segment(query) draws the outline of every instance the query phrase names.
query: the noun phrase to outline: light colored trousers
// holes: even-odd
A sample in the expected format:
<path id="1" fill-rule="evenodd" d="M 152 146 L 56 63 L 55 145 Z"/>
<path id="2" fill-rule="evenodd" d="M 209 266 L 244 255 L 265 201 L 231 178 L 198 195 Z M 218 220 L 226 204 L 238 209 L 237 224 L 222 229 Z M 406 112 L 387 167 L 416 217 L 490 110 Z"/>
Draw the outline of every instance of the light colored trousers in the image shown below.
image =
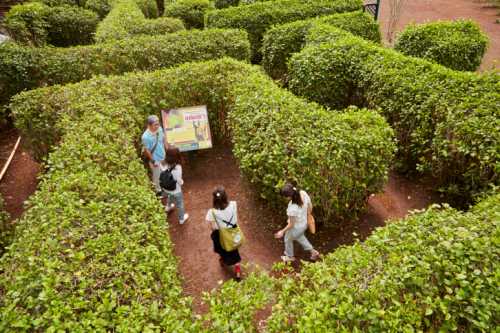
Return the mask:
<path id="1" fill-rule="evenodd" d="M 304 234 L 307 228 L 298 230 L 296 229 L 291 229 L 286 231 L 284 236 L 285 250 L 285 255 L 290 257 L 294 257 L 294 246 L 293 242 L 296 241 L 302 246 L 305 251 L 310 251 L 314 249 L 312 245 L 305 236 Z"/>
<path id="2" fill-rule="evenodd" d="M 160 182 L 160 175 L 161 171 L 159 163 L 158 162 L 158 166 L 153 166 L 155 165 L 151 162 L 149 162 L 149 166 L 151 170 L 152 174 L 151 176 L 155 189 L 156 192 L 160 192 L 161 191 Z"/>
<path id="3" fill-rule="evenodd" d="M 173 202 L 177 208 L 178 218 L 181 223 L 184 219 L 185 210 L 184 205 L 183 194 L 182 192 L 179 192 L 175 193 L 167 193 L 167 199 L 168 197 L 167 203 L 167 207 L 171 207 L 170 206 Z"/>

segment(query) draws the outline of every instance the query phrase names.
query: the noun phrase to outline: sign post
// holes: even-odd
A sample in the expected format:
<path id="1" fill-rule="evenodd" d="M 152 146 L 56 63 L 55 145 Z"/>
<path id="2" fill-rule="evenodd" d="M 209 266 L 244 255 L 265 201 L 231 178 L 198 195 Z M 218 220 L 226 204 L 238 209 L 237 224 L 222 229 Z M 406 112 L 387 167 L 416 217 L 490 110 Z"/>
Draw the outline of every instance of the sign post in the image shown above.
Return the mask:
<path id="1" fill-rule="evenodd" d="M 168 145 L 178 148 L 182 152 L 203 149 L 207 149 L 212 147 L 212 141 L 208 118 L 206 105 L 201 106 L 195 106 L 164 110 L 161 111 L 162 117 L 162 122 Z"/>

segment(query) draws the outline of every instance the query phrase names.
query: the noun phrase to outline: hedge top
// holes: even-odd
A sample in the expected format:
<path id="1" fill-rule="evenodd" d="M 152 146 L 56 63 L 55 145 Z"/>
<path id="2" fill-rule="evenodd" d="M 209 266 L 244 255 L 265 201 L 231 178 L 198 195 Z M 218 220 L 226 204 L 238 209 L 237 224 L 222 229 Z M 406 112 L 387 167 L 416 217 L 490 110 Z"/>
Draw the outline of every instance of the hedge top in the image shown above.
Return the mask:
<path id="1" fill-rule="evenodd" d="M 277 24 L 281 24 L 313 17 L 337 13 L 354 11 L 362 9 L 362 0 L 321 0 L 312 2 L 301 0 L 279 0 L 277 1 L 259 2 L 245 6 L 231 7 L 219 10 L 210 11 L 206 14 L 205 21 L 207 27 L 230 28 L 228 27 L 245 29 L 249 34 L 250 40 L 252 47 L 252 61 L 259 62 L 261 57 L 260 52 L 261 42 L 264 32 L 273 25 Z"/>
<path id="2" fill-rule="evenodd" d="M 398 35 L 395 45 L 395 49 L 407 55 L 424 58 L 456 70 L 469 71 L 475 71 L 481 63 L 483 56 L 486 51 L 488 44 L 488 36 L 482 32 L 477 24 L 471 20 L 458 20 L 449 22 L 445 21 L 416 25 L 412 24 L 405 28 L 405 30 Z"/>

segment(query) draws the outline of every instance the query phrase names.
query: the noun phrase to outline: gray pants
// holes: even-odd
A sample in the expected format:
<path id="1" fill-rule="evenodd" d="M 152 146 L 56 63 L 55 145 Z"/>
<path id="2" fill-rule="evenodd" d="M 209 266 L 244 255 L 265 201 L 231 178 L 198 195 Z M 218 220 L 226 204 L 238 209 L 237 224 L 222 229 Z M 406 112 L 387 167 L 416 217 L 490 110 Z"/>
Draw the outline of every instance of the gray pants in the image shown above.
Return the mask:
<path id="1" fill-rule="evenodd" d="M 286 231 L 284 236 L 285 250 L 285 255 L 290 257 L 294 257 L 294 246 L 293 242 L 296 241 L 302 246 L 305 251 L 309 251 L 313 250 L 313 246 L 304 235 L 306 229 L 300 230 L 295 229 L 291 229 Z"/>
<path id="2" fill-rule="evenodd" d="M 153 166 L 155 165 L 151 162 L 149 162 L 149 166 L 151 170 L 152 174 L 151 176 L 155 189 L 156 192 L 160 192 L 161 190 L 160 184 L 159 181 L 161 170 L 158 162 L 158 166 Z"/>
<path id="3" fill-rule="evenodd" d="M 183 193 L 182 192 L 178 192 L 173 194 L 167 193 L 167 199 L 168 197 L 167 203 L 168 207 L 173 203 L 174 203 L 177 209 L 178 216 L 179 222 L 183 221 L 185 212 L 183 197 Z"/>

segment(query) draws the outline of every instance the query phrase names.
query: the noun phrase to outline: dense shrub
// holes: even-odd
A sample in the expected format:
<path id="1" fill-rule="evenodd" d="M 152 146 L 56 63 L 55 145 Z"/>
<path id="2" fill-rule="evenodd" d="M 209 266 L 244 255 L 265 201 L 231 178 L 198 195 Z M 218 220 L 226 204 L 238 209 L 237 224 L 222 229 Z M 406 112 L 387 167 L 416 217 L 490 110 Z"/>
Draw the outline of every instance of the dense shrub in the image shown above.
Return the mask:
<path id="1" fill-rule="evenodd" d="M 220 9 L 221 9 L 233 6 L 238 6 L 239 2 L 239 0 L 215 0 L 214 4 L 215 8 Z"/>
<path id="2" fill-rule="evenodd" d="M 190 307 L 190 300 L 184 297 L 177 272 L 177 261 L 173 253 L 163 210 L 149 188 L 145 170 L 138 160 L 134 143 L 140 132 L 135 109 L 123 103 L 98 104 L 95 98 L 88 96 L 86 114 L 81 118 L 66 122 L 65 126 L 79 129 L 65 135 L 64 142 L 48 159 L 49 172 L 43 177 L 41 187 L 32 198 L 30 207 L 16 226 L 16 238 L 9 250 L 0 261 L 2 273 L 0 280 L 0 331 L 117 331 L 142 332 L 147 330 L 194 332 L 199 331 Z M 115 92 L 121 87 L 114 87 Z"/>
<path id="3" fill-rule="evenodd" d="M 395 49 L 407 55 L 427 59 L 455 70 L 468 71 L 475 71 L 480 65 L 488 44 L 488 38 L 480 29 L 476 23 L 470 20 L 459 20 L 450 22 L 435 22 L 419 25 L 409 25 L 398 37 L 395 45 Z"/>
<path id="4" fill-rule="evenodd" d="M 481 74 L 457 72 L 421 59 L 409 57 L 353 36 L 344 31 L 331 27 L 322 26 L 311 31 L 316 42 L 330 40 L 330 43 L 309 47 L 292 57 L 290 64 L 290 87 L 296 93 L 333 108 L 342 108 L 349 104 L 378 108 L 395 130 L 399 145 L 399 163 L 403 170 L 417 170 L 435 175 L 438 187 L 460 203 L 469 200 L 471 196 L 486 189 L 491 183 L 499 185 L 500 157 L 500 77 L 497 73 Z"/>
<path id="5" fill-rule="evenodd" d="M 128 38 L 134 35 L 149 32 L 153 34 L 161 34 L 167 32 L 174 32 L 184 28 L 180 20 L 170 19 L 170 24 L 165 25 L 169 20 L 165 18 L 159 21 L 155 20 L 148 22 L 140 8 L 136 0 L 116 0 L 113 4 L 112 9 L 103 21 L 98 25 L 95 38 L 96 42 L 103 42 Z M 167 31 L 164 30 L 167 26 Z"/>
<path id="6" fill-rule="evenodd" d="M 17 236 L 9 251 L 0 262 L 3 273 L 0 279 L 0 330 L 55 330 L 144 331 L 148 329 L 162 331 L 200 331 L 192 316 L 188 299 L 183 298 L 163 212 L 152 191 L 134 145 L 141 132 L 145 116 L 166 107 L 207 103 L 211 122 L 217 136 L 224 132 L 226 113 L 254 111 L 252 96 L 239 95 L 245 92 L 251 95 L 260 94 L 256 88 L 264 87 L 261 95 L 279 114 L 280 100 L 286 105 L 298 102 L 306 109 L 290 109 L 290 120 L 283 116 L 275 117 L 270 106 L 262 115 L 257 132 L 266 128 L 270 122 L 287 128 L 304 127 L 301 137 L 295 137 L 298 132 L 281 134 L 283 139 L 315 145 L 317 134 L 308 130 L 307 124 L 316 118 L 328 119 L 333 117 L 314 104 L 307 104 L 286 91 L 282 91 L 257 68 L 229 59 L 210 62 L 188 64 L 177 68 L 150 73 L 135 73 L 117 77 L 101 77 L 76 84 L 43 88 L 17 95 L 15 104 L 20 107 L 31 106 L 23 112 L 33 115 L 35 111 L 45 113 L 55 113 L 59 116 L 54 127 L 62 134 L 61 144 L 49 157 L 47 164 L 48 171 L 42 180 L 40 189 L 30 201 L 30 206 L 17 227 Z M 391 131 L 378 115 L 363 111 L 357 120 L 355 111 L 332 116 L 339 122 L 346 119 L 345 127 L 353 127 L 353 133 L 329 131 L 328 137 L 333 137 L 331 146 L 340 155 L 347 146 L 339 140 L 356 139 L 361 127 L 367 132 Z M 371 146 L 358 140 L 357 159 L 349 161 L 358 166 L 357 175 L 381 173 L 383 178 L 387 170 L 374 171 L 369 165 L 378 156 L 390 155 L 390 150 L 377 152 Z M 336 191 L 336 177 L 329 178 L 329 170 L 312 168 L 315 162 L 313 153 L 303 157 L 303 166 L 298 170 L 289 169 L 286 175 L 274 168 L 273 173 L 282 173 L 282 177 L 308 173 L 302 177 L 305 181 L 319 177 L 314 174 L 320 172 L 331 181 L 331 190 Z M 261 147 L 270 151 L 283 149 L 273 137 L 273 142 Z M 231 126 L 235 136 L 242 132 L 243 119 Z M 261 306 L 263 294 L 257 294 L 247 302 Z M 289 160 L 300 160 L 299 151 L 290 153 Z M 365 181 L 357 177 L 356 188 L 366 187 Z M 260 165 L 274 164 L 272 159 L 262 159 Z M 380 141 L 379 149 L 385 142 L 390 147 L 390 136 Z M 294 123 L 294 119 L 307 121 L 303 123 Z M 29 131 L 22 135 L 35 136 Z"/>
<path id="7" fill-rule="evenodd" d="M 98 13 L 99 17 L 102 19 L 110 12 L 111 8 L 111 6 L 108 0 L 86 0 L 85 3 L 84 7 Z"/>
<path id="8" fill-rule="evenodd" d="M 98 16 L 93 12 L 79 7 L 66 5 L 54 7 L 50 7 L 40 3 L 36 2 L 13 6 L 7 14 L 4 23 L 5 27 L 13 39 L 19 42 L 31 45 L 38 46 L 49 44 L 56 46 L 69 46 L 74 45 L 89 44 L 93 42 L 93 33 L 95 32 L 98 22 Z"/>
<path id="9" fill-rule="evenodd" d="M 24 2 L 37 2 L 45 4 L 52 7 L 65 5 L 76 6 L 84 6 L 86 2 L 86 0 L 29 0 Z"/>
<path id="10" fill-rule="evenodd" d="M 500 272 L 500 249 L 498 245 L 500 234 L 500 195 L 495 195 L 479 205 L 470 213 L 461 213 L 449 208 L 440 209 L 436 207 L 379 229 L 363 243 L 338 249 L 319 263 L 306 265 L 302 270 L 298 280 L 281 281 L 282 289 L 276 292 L 279 298 L 268 324 L 269 332 L 304 332 L 308 331 L 325 332 L 398 332 L 405 331 L 440 332 L 450 331 L 467 332 L 493 332 L 498 325 L 499 303 L 498 276 Z"/>
<path id="11" fill-rule="evenodd" d="M 262 38 L 266 30 L 273 25 L 277 24 L 281 24 L 313 17 L 337 13 L 354 11 L 361 9 L 363 3 L 359 0 L 323 0 L 312 2 L 306 2 L 299 0 L 281 0 L 277 1 L 260 2 L 244 6 L 232 7 L 224 9 L 211 11 L 206 14 L 206 27 L 229 27 L 245 29 L 249 34 L 250 40 L 252 47 L 252 62 L 259 62 L 261 58 L 260 50 Z"/>
<path id="12" fill-rule="evenodd" d="M 323 23 L 332 25 L 350 32 L 359 36 L 375 42 L 380 42 L 381 38 L 379 27 L 377 22 L 373 20 L 372 16 L 366 13 L 360 12 L 352 12 L 332 15 L 289 23 L 275 26 L 266 31 L 263 38 L 262 54 L 263 56 L 262 64 L 267 73 L 275 79 L 284 79 L 286 82 L 287 64 L 288 60 L 292 54 L 298 52 L 305 46 L 306 38 L 309 30 L 314 24 Z"/>
<path id="13" fill-rule="evenodd" d="M 208 0 L 180 0 L 166 6 L 164 15 L 169 17 L 173 17 L 181 19 L 185 24 L 187 29 L 194 29 L 192 28 L 201 29 L 204 27 L 204 16 L 207 11 L 212 8 L 212 3 Z"/>
<path id="14" fill-rule="evenodd" d="M 184 25 L 182 21 L 178 19 L 167 17 L 162 17 L 155 19 L 147 19 L 137 23 L 137 24 L 129 29 L 129 34 L 133 36 L 136 35 L 159 35 L 176 32 L 184 30 Z"/>
<path id="15" fill-rule="evenodd" d="M 12 238 L 13 232 L 13 225 L 9 222 L 10 218 L 9 213 L 5 210 L 5 206 L 4 199 L 0 193 L 0 257 L 3 255 L 5 247 L 10 244 Z"/>
<path id="16" fill-rule="evenodd" d="M 170 67 L 189 61 L 214 59 L 228 56 L 245 61 L 249 59 L 250 48 L 246 32 L 235 30 L 210 29 L 201 31 L 186 31 L 168 35 L 138 37 L 125 40 L 82 47 L 66 48 L 30 48 L 20 47 L 15 44 L 7 43 L 0 45 L 0 92 L 1 100 L 6 103 L 11 96 L 23 90 L 29 90 L 40 86 L 82 81 L 98 74 L 108 75 L 134 71 L 153 70 L 166 67 Z M 48 133 L 53 129 L 47 124 L 41 125 L 39 134 Z M 42 147 L 38 146 L 35 152 L 37 156 Z"/>
<path id="17" fill-rule="evenodd" d="M 369 194 L 380 190 L 386 178 L 394 148 L 391 130 L 380 115 L 366 110 L 349 110 L 344 113 L 332 114 L 315 104 L 310 104 L 281 89 L 256 69 L 251 70 L 257 74 L 240 75 L 236 79 L 224 72 L 213 78 L 191 78 L 202 69 L 187 75 L 180 72 L 178 80 L 170 78 L 172 71 L 165 77 L 160 74 L 145 74 L 114 79 L 113 85 L 133 85 L 129 81 L 133 82 L 134 99 L 144 98 L 135 104 L 137 108 L 153 110 L 182 105 L 207 104 L 212 111 L 210 115 L 212 129 L 216 138 L 227 134 L 225 117 L 228 112 L 235 154 L 242 170 L 259 189 L 262 196 L 276 202 L 280 202 L 277 189 L 286 179 L 296 179 L 312 194 L 316 193 L 315 202 L 319 215 L 326 217 L 347 218 L 352 217 L 364 207 Z M 86 111 L 77 103 L 84 96 L 92 96 L 97 89 L 107 91 L 113 87 L 109 85 L 83 83 L 78 86 L 47 88 L 21 94 L 13 99 L 12 109 L 16 118 L 16 126 L 26 132 L 25 136 L 37 151 L 54 144 L 65 131 L 57 126 L 57 119 L 66 113 L 73 115 Z M 209 66 L 224 66 L 235 70 L 236 74 L 250 70 L 242 64 L 227 60 Z M 184 93 L 174 82 L 183 79 L 187 85 Z M 214 81 L 223 87 L 222 91 L 213 88 Z M 203 69 L 203 65 L 192 65 Z M 151 90 L 153 84 L 160 85 Z"/>

